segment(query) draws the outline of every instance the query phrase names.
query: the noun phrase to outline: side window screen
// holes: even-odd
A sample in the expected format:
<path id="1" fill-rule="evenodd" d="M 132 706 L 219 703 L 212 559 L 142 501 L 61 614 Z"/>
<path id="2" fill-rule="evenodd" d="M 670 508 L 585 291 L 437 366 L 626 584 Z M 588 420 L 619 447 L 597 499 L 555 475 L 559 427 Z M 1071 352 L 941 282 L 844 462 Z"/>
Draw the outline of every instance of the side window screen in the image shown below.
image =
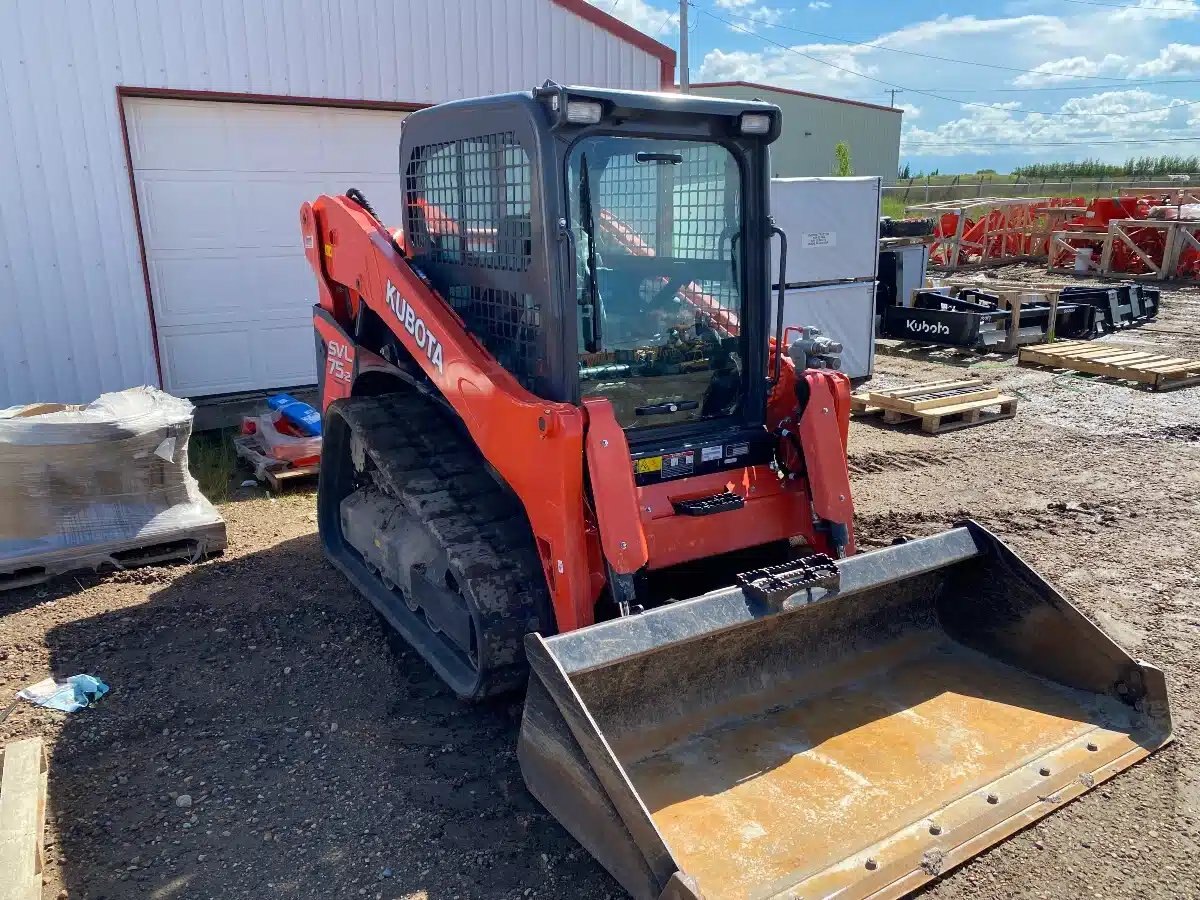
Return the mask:
<path id="1" fill-rule="evenodd" d="M 531 263 L 531 167 L 529 158 L 510 132 L 421 146 L 413 151 L 405 176 L 406 235 L 415 256 L 429 256 L 432 261 L 504 271 L 525 271 Z"/>
<path id="2" fill-rule="evenodd" d="M 512 131 L 419 146 L 412 151 L 404 172 L 406 242 L 411 255 L 454 309 L 497 361 L 531 392 L 542 394 L 545 365 L 542 349 L 541 306 L 535 301 L 537 269 L 534 265 L 531 219 L 532 201 L 532 169 L 530 158 Z"/>
<path id="3" fill-rule="evenodd" d="M 645 141 L 646 149 L 618 152 L 609 158 L 598 179 L 597 200 L 604 218 L 614 224 L 605 230 L 620 234 L 624 241 L 608 242 L 608 250 L 695 259 L 721 259 L 727 253 L 730 228 L 738 202 L 736 174 L 730 177 L 731 157 L 717 145 Z"/>

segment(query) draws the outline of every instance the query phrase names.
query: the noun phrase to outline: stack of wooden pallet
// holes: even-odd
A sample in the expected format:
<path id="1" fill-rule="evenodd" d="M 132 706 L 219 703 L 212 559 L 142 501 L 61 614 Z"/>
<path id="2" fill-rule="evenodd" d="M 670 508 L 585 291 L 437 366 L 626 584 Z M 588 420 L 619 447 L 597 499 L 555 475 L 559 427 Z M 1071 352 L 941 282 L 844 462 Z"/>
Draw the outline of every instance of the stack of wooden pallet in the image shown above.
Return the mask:
<path id="1" fill-rule="evenodd" d="M 1200 361 L 1130 348 L 1084 341 L 1065 341 L 1047 346 L 1020 348 L 1018 360 L 1020 365 L 1055 368 L 1137 382 L 1147 385 L 1151 390 L 1164 391 L 1200 383 Z"/>
<path id="2" fill-rule="evenodd" d="M 924 383 L 902 388 L 854 394 L 851 401 L 851 411 L 855 414 L 882 413 L 885 423 L 894 424 L 919 420 L 923 431 L 934 434 L 1010 418 L 1016 415 L 1017 398 L 1002 394 L 998 389 L 989 387 L 977 378 Z"/>
<path id="3" fill-rule="evenodd" d="M 236 455 L 247 463 L 253 470 L 257 480 L 268 484 L 272 490 L 279 492 L 290 484 L 295 484 L 319 477 L 319 462 L 298 465 L 269 456 L 257 435 L 250 434 L 236 436 L 233 441 Z"/>

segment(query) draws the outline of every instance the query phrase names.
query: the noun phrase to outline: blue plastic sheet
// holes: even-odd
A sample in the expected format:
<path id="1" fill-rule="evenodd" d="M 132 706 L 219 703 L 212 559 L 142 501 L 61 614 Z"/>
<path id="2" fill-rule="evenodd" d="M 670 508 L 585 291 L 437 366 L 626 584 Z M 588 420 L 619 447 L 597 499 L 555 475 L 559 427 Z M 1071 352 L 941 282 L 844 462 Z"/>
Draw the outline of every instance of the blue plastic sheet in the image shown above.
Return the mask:
<path id="1" fill-rule="evenodd" d="M 18 692 L 18 696 L 37 705 L 66 712 L 75 712 L 92 704 L 109 691 L 109 686 L 99 679 L 89 675 L 81 674 L 70 677 L 64 681 L 47 678 Z"/>

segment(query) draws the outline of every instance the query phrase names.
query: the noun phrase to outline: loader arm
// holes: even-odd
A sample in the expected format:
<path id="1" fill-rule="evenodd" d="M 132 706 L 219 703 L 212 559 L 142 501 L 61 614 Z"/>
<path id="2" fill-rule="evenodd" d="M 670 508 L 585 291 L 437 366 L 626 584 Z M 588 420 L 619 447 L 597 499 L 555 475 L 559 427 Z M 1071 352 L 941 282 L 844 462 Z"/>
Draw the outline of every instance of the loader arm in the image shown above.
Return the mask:
<path id="1" fill-rule="evenodd" d="M 323 195 L 301 208 L 301 226 L 306 255 L 317 279 L 319 300 L 315 313 L 316 328 L 327 346 L 342 325 L 350 328 L 364 306 L 380 317 L 397 337 L 428 380 L 459 416 L 485 459 L 521 501 L 534 534 L 560 632 L 576 629 L 593 623 L 595 594 L 589 573 L 584 511 L 583 460 L 584 418 L 580 410 L 568 404 L 544 401 L 530 393 L 493 359 L 466 330 L 460 317 L 445 303 L 407 261 L 393 238 L 366 209 L 346 197 Z M 343 397 L 349 392 L 347 380 L 325 377 Z M 344 363 L 326 349 L 327 366 Z M 342 341 L 332 340 L 332 345 L 354 344 L 343 328 Z"/>

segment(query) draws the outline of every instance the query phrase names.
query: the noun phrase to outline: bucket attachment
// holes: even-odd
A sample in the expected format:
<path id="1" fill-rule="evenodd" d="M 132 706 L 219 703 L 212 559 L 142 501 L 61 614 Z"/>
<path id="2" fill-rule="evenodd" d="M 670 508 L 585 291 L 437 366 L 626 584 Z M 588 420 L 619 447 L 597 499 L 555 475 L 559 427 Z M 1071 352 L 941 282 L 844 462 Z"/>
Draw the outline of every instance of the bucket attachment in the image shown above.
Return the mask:
<path id="1" fill-rule="evenodd" d="M 635 898 L 891 898 L 905 895 L 1169 743 L 1172 733 L 1164 679 L 1159 669 L 1133 659 L 989 532 L 971 521 L 942 534 L 839 560 L 836 571 L 785 599 L 739 586 L 547 639 L 533 633 L 525 640 L 532 671 L 518 751 L 529 790 Z"/>

